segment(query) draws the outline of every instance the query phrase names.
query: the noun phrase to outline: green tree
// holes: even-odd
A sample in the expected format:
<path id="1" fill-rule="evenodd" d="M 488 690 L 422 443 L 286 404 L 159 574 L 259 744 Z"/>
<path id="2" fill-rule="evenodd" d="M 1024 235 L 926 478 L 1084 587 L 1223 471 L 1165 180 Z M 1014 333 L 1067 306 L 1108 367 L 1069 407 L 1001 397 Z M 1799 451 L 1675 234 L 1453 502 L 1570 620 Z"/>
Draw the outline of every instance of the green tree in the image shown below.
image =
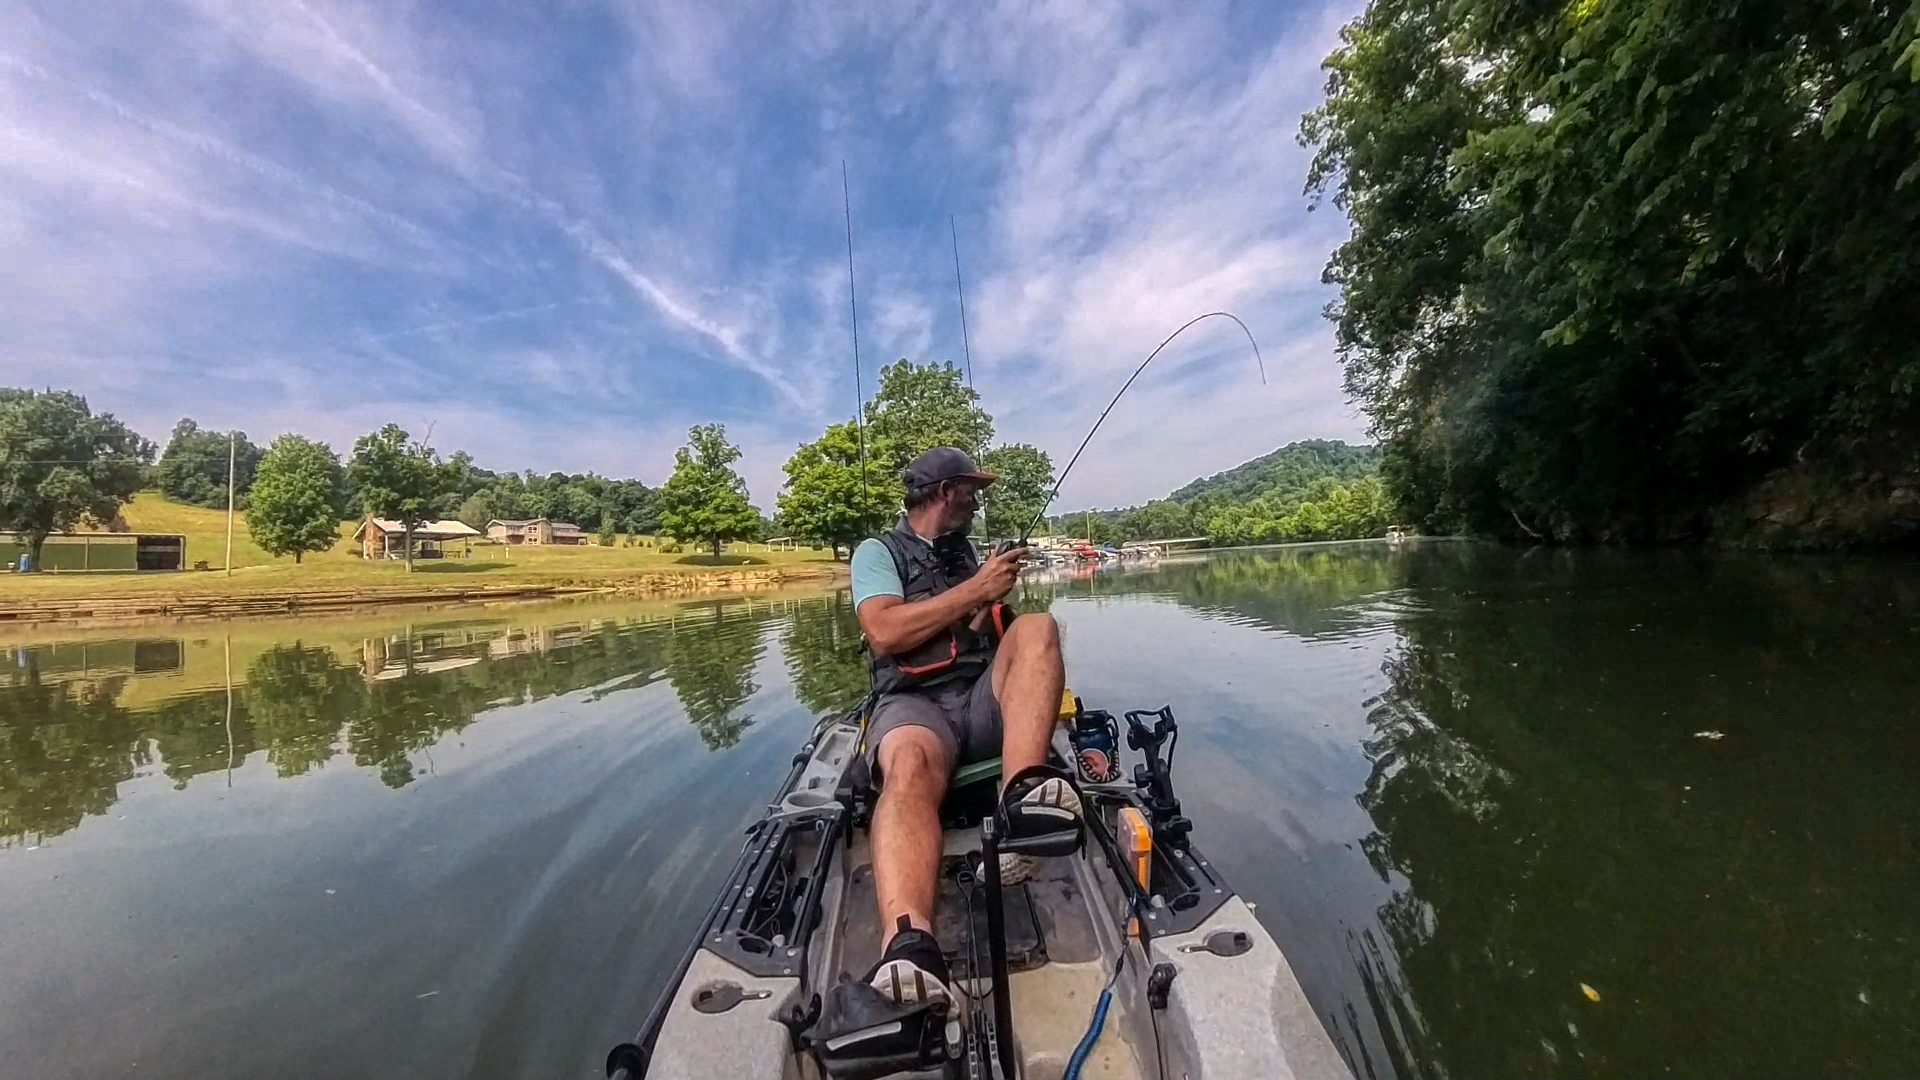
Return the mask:
<path id="1" fill-rule="evenodd" d="M 912 458 L 938 445 L 956 446 L 978 456 L 992 439 L 994 428 L 991 417 L 980 407 L 978 394 L 965 384 L 963 373 L 950 363 L 920 365 L 905 359 L 882 368 L 879 387 L 873 399 L 865 405 L 869 461 L 880 462 L 895 478 Z"/>
<path id="2" fill-rule="evenodd" d="M 760 516 L 748 501 L 745 480 L 731 467 L 741 456 L 740 450 L 727 441 L 724 425 L 710 424 L 693 427 L 689 433 L 689 444 L 677 450 L 675 470 L 660 492 L 661 523 L 664 531 L 678 541 L 709 544 L 716 559 L 724 542 L 752 535 L 759 526 Z"/>
<path id="3" fill-rule="evenodd" d="M 145 467 L 152 459 L 153 446 L 109 413 L 93 414 L 84 397 L 65 391 L 40 391 L 0 388 L 0 528 L 18 533 L 38 567 L 45 538 L 52 532 L 69 530 L 86 520 L 100 525 L 112 520 L 141 484 Z"/>
<path id="4" fill-rule="evenodd" d="M 802 445 L 783 467 L 788 481 L 777 502 L 782 528 L 796 535 L 832 545 L 837 560 L 841 544 L 849 550 L 862 539 L 885 530 L 903 503 L 903 489 L 896 472 L 879 461 L 892 462 L 891 451 L 882 456 L 870 444 L 868 465 L 863 472 L 857 430 L 851 422 L 831 425 L 817 441 Z"/>
<path id="5" fill-rule="evenodd" d="M 463 499 L 456 508 L 453 516 L 467 525 L 484 532 L 489 521 L 497 519 L 510 519 L 516 517 L 511 508 L 502 509 L 502 500 L 494 487 L 489 487 Z"/>
<path id="6" fill-rule="evenodd" d="M 1353 230 L 1327 267 L 1347 388 L 1383 440 L 1393 494 L 1432 525 L 1597 540 L 1697 537 L 1727 521 L 1747 522 L 1741 500 L 1775 478 L 1830 506 L 1873 502 L 1881 529 L 1901 528 L 1901 487 L 1920 466 L 1910 435 L 1920 414 L 1920 355 L 1912 348 L 1913 296 L 1919 295 L 1920 171 L 1920 11 L 1879 0 L 1788 7 L 1762 16 L 1734 0 L 1693 0 L 1659 8 L 1591 3 L 1517 8 L 1487 0 L 1373 0 L 1327 60 L 1327 101 L 1303 120 L 1302 139 L 1317 150 L 1307 186 L 1348 212 Z"/>
<path id="7" fill-rule="evenodd" d="M 192 418 L 183 418 L 177 423 L 153 473 L 154 484 L 170 498 L 202 507 L 225 508 L 228 494 L 230 441 L 232 454 L 233 479 L 237 505 L 245 506 L 263 454 L 262 449 L 248 440 L 244 432 L 203 431 Z"/>
<path id="8" fill-rule="evenodd" d="M 422 442 L 415 442 L 403 428 L 391 423 L 356 440 L 348 471 L 366 513 L 402 524 L 408 573 L 413 572 L 413 531 L 422 521 L 430 520 L 446 494 L 447 474 L 433 450 Z"/>
<path id="9" fill-rule="evenodd" d="M 1195 527 L 1191 511 L 1184 504 L 1168 500 L 1159 500 L 1131 510 L 1120 519 L 1119 533 L 1126 540 L 1158 540 L 1182 538 L 1191 535 Z"/>
<path id="10" fill-rule="evenodd" d="M 456 507 L 497 480 L 497 474 L 475 465 L 472 456 L 463 449 L 450 454 L 443 467 L 446 471 L 447 501 Z"/>
<path id="11" fill-rule="evenodd" d="M 328 550 L 338 541 L 345 476 L 337 455 L 328 446 L 290 433 L 277 438 L 261 460 L 248 514 L 249 534 L 262 549 L 275 556 L 291 554 L 299 565 L 305 553 Z"/>
<path id="12" fill-rule="evenodd" d="M 998 480 L 986 490 L 983 496 L 986 536 L 1001 539 L 1018 537 L 1042 511 L 1055 479 L 1053 465 L 1049 455 L 1030 444 L 1019 443 L 992 448 L 984 454 L 981 463 L 984 469 L 998 474 Z"/>

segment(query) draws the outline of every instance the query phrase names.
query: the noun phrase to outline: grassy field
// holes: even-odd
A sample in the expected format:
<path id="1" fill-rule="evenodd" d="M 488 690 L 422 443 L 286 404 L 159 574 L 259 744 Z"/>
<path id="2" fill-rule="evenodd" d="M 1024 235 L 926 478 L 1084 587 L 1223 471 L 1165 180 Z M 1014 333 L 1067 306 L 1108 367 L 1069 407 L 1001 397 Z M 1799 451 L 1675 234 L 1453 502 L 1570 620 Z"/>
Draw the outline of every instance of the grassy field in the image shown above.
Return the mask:
<path id="1" fill-rule="evenodd" d="M 672 554 L 651 546 L 573 547 L 474 544 L 468 557 L 460 545 L 447 545 L 447 558 L 416 561 L 412 575 L 401 561 L 362 560 L 350 538 L 358 522 L 344 523 L 339 544 L 327 551 L 309 555 L 297 566 L 291 557 L 274 558 L 251 542 L 243 512 L 235 519 L 232 575 L 223 572 L 226 553 L 225 512 L 176 503 L 153 493 L 141 493 L 127 506 L 124 514 L 131 531 L 185 535 L 188 566 L 205 561 L 213 570 L 175 573 L 76 573 L 0 574 L 0 597 L 220 595 L 389 587 L 423 588 L 442 584 L 451 589 L 477 586 L 614 584 L 663 573 L 697 573 L 744 567 L 832 568 L 828 551 L 766 551 L 763 545 L 739 545 L 716 561 L 710 554 Z"/>

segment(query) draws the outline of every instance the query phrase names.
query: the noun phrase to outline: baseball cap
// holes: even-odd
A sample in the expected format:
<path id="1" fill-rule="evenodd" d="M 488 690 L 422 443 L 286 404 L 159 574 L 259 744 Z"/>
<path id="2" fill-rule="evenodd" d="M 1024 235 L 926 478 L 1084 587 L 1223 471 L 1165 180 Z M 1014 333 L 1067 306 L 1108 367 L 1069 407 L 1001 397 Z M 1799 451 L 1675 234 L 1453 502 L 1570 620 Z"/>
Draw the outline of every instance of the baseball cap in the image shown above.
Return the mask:
<path id="1" fill-rule="evenodd" d="M 908 489 L 917 489 L 956 479 L 971 479 L 984 486 L 995 481 L 999 475 L 980 470 L 967 452 L 954 447 L 936 447 L 925 452 L 913 460 L 903 472 L 903 479 Z"/>

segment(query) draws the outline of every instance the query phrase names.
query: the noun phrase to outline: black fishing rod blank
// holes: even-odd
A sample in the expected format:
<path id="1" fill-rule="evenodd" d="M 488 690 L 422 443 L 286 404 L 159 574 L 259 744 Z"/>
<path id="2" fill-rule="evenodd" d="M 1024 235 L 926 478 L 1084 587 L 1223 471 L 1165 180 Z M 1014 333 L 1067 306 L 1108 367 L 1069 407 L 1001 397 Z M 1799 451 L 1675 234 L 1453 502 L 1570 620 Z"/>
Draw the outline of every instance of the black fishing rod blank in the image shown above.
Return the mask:
<path id="1" fill-rule="evenodd" d="M 1024 547 L 1033 532 L 1058 494 L 1067 476 L 1114 407 L 1148 365 L 1176 338 L 1190 327 L 1209 318 L 1222 317 L 1231 320 L 1243 331 L 1254 351 L 1259 368 L 1262 385 L 1266 385 L 1264 365 L 1257 342 L 1245 323 L 1230 312 L 1214 311 L 1189 320 L 1160 343 L 1133 372 L 1100 415 L 1070 459 L 1047 498 L 1026 528 L 1022 531 L 1016 544 L 1003 545 L 1003 551 L 1010 546 Z"/>

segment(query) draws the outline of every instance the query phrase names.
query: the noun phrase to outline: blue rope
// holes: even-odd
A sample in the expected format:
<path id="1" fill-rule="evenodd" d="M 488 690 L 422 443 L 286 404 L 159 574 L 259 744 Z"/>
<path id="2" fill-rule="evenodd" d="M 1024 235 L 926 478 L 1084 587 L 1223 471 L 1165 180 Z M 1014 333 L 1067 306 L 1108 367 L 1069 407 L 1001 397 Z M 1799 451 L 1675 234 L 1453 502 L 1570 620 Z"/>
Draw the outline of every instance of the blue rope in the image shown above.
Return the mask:
<path id="1" fill-rule="evenodd" d="M 1102 1032 L 1112 998 L 1112 989 L 1110 984 L 1101 992 L 1089 1029 L 1077 1046 L 1062 1076 L 1062 1080 L 1078 1080 L 1083 1068 Z"/>

